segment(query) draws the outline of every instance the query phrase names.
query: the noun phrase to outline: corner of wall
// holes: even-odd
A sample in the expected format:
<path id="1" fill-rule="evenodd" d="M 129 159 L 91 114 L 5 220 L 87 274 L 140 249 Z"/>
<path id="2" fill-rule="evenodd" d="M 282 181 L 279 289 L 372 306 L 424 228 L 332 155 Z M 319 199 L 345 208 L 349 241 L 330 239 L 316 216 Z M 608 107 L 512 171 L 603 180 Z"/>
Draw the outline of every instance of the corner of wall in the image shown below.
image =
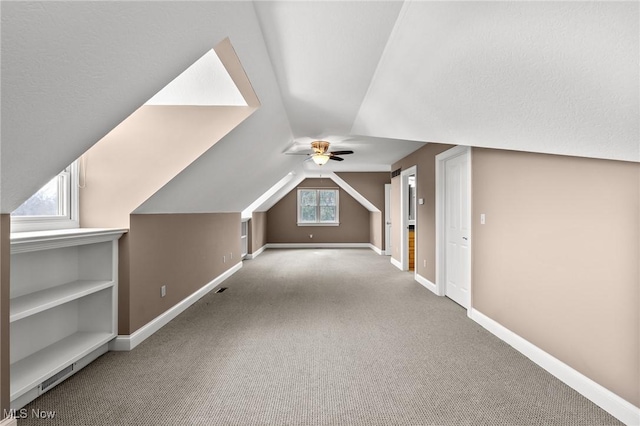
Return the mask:
<path id="1" fill-rule="evenodd" d="M 11 223 L 9 214 L 2 214 L 0 217 L 0 409 L 4 414 L 10 409 L 10 342 L 9 336 L 10 326 L 9 316 L 10 296 L 10 266 L 11 262 L 10 255 L 10 229 Z"/>

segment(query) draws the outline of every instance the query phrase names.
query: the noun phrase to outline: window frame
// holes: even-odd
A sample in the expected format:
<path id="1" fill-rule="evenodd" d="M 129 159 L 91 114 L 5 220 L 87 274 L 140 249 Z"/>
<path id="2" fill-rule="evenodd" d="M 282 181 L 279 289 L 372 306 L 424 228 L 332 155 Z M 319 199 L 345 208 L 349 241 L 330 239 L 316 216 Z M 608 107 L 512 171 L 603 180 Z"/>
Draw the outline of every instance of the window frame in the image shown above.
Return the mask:
<path id="1" fill-rule="evenodd" d="M 297 201 L 296 205 L 297 211 L 297 226 L 340 226 L 339 215 L 339 195 L 340 193 L 339 188 L 320 188 L 302 187 L 297 189 Z M 335 205 L 336 210 L 335 221 L 320 221 L 320 202 L 319 191 L 331 191 L 335 192 L 336 206 Z M 316 191 L 316 202 L 315 206 L 316 210 L 316 221 L 302 221 L 301 194 L 304 191 Z"/>
<path id="2" fill-rule="evenodd" d="M 63 183 L 59 186 L 61 196 L 60 205 L 65 210 L 65 215 L 53 216 L 11 216 L 11 232 L 24 232 L 53 230 L 79 228 L 79 168 L 78 161 L 74 161 L 71 165 L 57 175 L 56 177 L 63 176 Z"/>

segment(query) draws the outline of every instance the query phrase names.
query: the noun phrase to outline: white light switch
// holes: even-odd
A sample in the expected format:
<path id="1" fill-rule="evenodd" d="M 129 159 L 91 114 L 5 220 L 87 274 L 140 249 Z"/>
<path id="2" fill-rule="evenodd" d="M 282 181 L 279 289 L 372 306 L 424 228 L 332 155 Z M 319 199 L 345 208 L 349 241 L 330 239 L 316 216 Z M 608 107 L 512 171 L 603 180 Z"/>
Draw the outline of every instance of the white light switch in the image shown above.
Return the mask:
<path id="1" fill-rule="evenodd" d="M 480 222 L 483 226 L 485 224 L 486 220 L 485 214 L 481 214 L 480 217 Z"/>

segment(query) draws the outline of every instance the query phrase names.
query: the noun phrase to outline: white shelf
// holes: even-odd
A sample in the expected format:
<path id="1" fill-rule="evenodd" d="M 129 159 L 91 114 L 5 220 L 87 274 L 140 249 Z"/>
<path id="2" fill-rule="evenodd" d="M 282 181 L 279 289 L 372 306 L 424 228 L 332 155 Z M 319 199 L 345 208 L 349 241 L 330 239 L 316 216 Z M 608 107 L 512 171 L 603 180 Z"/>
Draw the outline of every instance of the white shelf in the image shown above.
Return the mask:
<path id="1" fill-rule="evenodd" d="M 20 253 L 34 251 L 89 244 L 113 240 L 117 240 L 123 234 L 129 230 L 122 228 L 75 228 L 70 229 L 11 233 L 11 253 Z"/>
<path id="2" fill-rule="evenodd" d="M 74 373 L 108 350 L 108 342 L 116 336 L 117 325 L 118 269 L 118 240 L 127 229 L 85 228 L 48 231 L 11 233 L 10 306 L 10 341 L 11 379 L 10 388 L 11 408 L 19 409 L 47 390 L 40 387 L 46 380 L 65 380 L 67 375 L 55 376 L 73 364 Z"/>
<path id="3" fill-rule="evenodd" d="M 39 385 L 42 381 L 95 350 L 115 337 L 115 333 L 101 332 L 77 332 L 11 365 L 11 400 L 15 399 L 31 389 Z"/>
<path id="4" fill-rule="evenodd" d="M 28 294 L 12 299 L 10 305 L 10 322 L 16 321 L 29 316 L 96 292 L 115 285 L 115 281 L 81 280 L 73 282 Z"/>

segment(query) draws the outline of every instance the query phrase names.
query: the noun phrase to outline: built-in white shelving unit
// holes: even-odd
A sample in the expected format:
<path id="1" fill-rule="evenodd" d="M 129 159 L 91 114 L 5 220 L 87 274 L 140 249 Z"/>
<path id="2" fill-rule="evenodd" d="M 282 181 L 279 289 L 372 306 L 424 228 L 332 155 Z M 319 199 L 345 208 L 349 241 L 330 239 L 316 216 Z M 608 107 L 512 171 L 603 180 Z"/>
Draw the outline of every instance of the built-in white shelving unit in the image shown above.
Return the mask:
<path id="1" fill-rule="evenodd" d="M 80 229 L 16 233 L 11 235 L 10 343 L 11 361 L 11 408 L 18 409 L 74 373 L 107 351 L 109 341 L 117 336 L 117 260 L 118 240 L 126 229 Z"/>

